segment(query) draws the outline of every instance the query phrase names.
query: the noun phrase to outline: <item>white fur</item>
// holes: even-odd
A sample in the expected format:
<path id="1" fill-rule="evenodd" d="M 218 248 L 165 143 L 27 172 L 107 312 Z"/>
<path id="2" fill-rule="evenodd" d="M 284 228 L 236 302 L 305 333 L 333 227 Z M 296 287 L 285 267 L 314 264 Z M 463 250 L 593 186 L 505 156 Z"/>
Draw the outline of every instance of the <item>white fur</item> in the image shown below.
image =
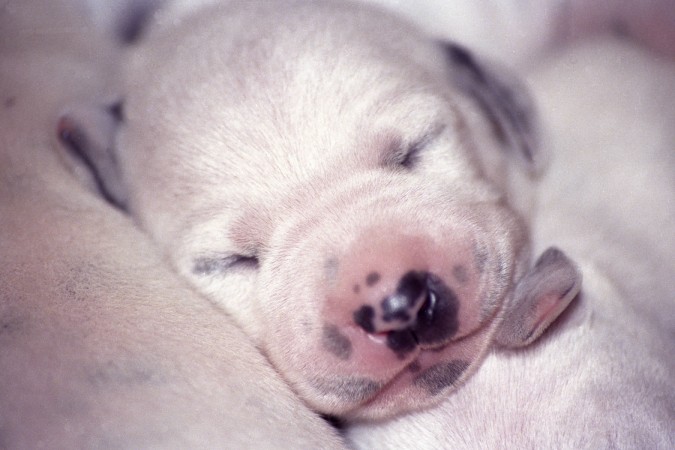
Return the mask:
<path id="1" fill-rule="evenodd" d="M 70 102 L 104 98 L 116 53 L 91 30 L 83 35 L 72 32 L 87 15 L 70 3 L 21 1 L 21 14 L 13 15 L 14 8 L 0 10 L 0 180 L 0 447 L 4 449 L 70 448 L 205 448 L 230 447 L 343 448 L 335 432 L 297 399 L 239 329 L 172 274 L 148 239 L 125 217 L 82 188 L 57 155 L 56 124 L 61 109 Z M 55 27 L 49 28 L 39 21 L 47 18 Z"/>
<path id="2" fill-rule="evenodd" d="M 547 338 L 527 351 L 490 355 L 474 378 L 439 407 L 388 422 L 355 426 L 347 433 L 357 448 L 581 448 L 672 448 L 675 443 L 675 367 L 673 338 L 675 331 L 675 237 L 670 231 L 675 220 L 675 158 L 671 148 L 675 137 L 675 66 L 625 42 L 604 41 L 580 46 L 541 65 L 529 78 L 541 102 L 542 116 L 550 131 L 548 142 L 554 154 L 550 171 L 541 183 L 540 207 L 534 227 L 535 245 L 544 246 L 554 241 L 570 252 L 581 265 L 585 285 L 578 303 Z"/>
<path id="3" fill-rule="evenodd" d="M 126 187 L 127 195 L 119 199 L 143 229 L 151 235 L 181 275 L 237 319 L 289 383 L 311 405 L 322 412 L 361 418 L 383 417 L 435 402 L 442 397 L 418 386 L 414 366 L 421 374 L 454 360 L 471 367 L 447 389 L 455 388 L 476 369 L 498 326 L 512 327 L 520 331 L 502 334 L 514 345 L 530 331 L 527 324 L 500 323 L 508 308 L 515 308 L 514 288 L 529 268 L 529 250 L 525 218 L 528 208 L 522 181 L 538 167 L 535 120 L 524 132 L 511 130 L 498 108 L 491 118 L 471 96 L 485 94 L 483 108 L 503 107 L 507 97 L 489 97 L 508 88 L 509 99 L 525 117 L 533 118 L 524 90 L 498 69 L 455 67 L 442 46 L 408 24 L 378 10 L 346 2 L 274 2 L 232 1 L 191 11 L 178 1 L 155 15 L 146 38 L 131 52 L 123 90 L 126 118 L 117 143 L 121 179 L 109 183 Z M 351 290 L 372 271 L 380 272 L 391 287 L 409 270 L 431 271 L 457 291 L 461 301 L 458 336 L 400 356 L 357 326 L 353 315 L 365 301 Z M 575 283 L 575 272 L 547 268 L 530 286 L 543 290 Z M 332 327 L 349 346 L 351 354 L 343 359 L 326 350 L 324 332 Z M 408 148 L 425 141 L 418 166 L 410 171 L 397 162 Z M 469 283 L 463 289 L 453 280 L 452 267 L 467 267 Z M 259 259 L 259 268 L 227 262 L 242 257 Z M 516 142 L 525 142 L 533 153 L 529 161 L 518 157 L 522 150 Z M 548 293 L 530 292 L 522 296 L 535 302 Z M 561 311 L 577 292 L 571 289 L 556 311 Z M 481 251 L 485 251 L 485 270 L 476 269 Z M 388 294 L 384 287 L 373 301 L 378 302 Z M 501 144 L 495 134 L 500 125 L 504 136 Z M 548 317 L 533 338 L 558 314 Z M 473 78 L 486 78 L 475 89 Z"/>
<path id="4" fill-rule="evenodd" d="M 164 267 L 152 246 L 128 221 L 108 209 L 75 182 L 55 155 L 54 124 L 62 106 L 75 99 L 109 99 L 101 60 L 92 65 L 93 54 L 114 61 L 108 45 L 92 38 L 91 26 L 71 21 L 88 12 L 73 3 L 8 0 L 0 4 L 0 100 L 15 99 L 13 108 L 0 111 L 0 447 L 18 448 L 61 447 L 175 447 L 272 445 L 276 447 L 340 448 L 335 436 L 296 400 L 227 318 L 207 306 Z M 549 100 L 544 111 L 553 125 L 559 168 L 547 180 L 547 206 L 536 229 L 535 244 L 542 248 L 554 238 L 582 260 L 586 284 L 584 300 L 540 347 L 511 355 L 493 354 L 471 382 L 439 408 L 380 425 L 355 426 L 349 433 L 357 447 L 392 448 L 474 448 L 478 446 L 635 447 L 672 448 L 673 424 L 673 272 L 672 258 L 673 188 L 672 138 L 673 69 L 647 58 L 627 71 L 624 62 L 634 56 L 609 46 L 609 50 L 595 50 L 554 67 L 536 83 Z M 91 0 L 97 19 L 112 27 L 108 14 L 120 6 Z M 487 33 L 479 32 L 477 45 L 502 55 L 498 47 L 511 39 L 480 45 Z M 616 60 L 605 69 L 586 70 L 607 53 Z M 621 75 L 616 91 L 607 96 L 608 79 Z M 571 195 L 568 186 L 586 186 L 588 196 Z M 88 38 L 64 43 L 64 34 Z M 592 150 L 607 146 L 619 152 L 599 153 Z M 437 13 L 424 20 L 451 20 Z M 443 35 L 452 26 L 434 25 Z M 637 117 L 642 117 L 640 126 L 630 127 Z M 575 102 L 589 99 L 580 109 Z M 650 167 L 641 175 L 635 168 Z M 611 174 L 598 169 L 612 167 Z"/>

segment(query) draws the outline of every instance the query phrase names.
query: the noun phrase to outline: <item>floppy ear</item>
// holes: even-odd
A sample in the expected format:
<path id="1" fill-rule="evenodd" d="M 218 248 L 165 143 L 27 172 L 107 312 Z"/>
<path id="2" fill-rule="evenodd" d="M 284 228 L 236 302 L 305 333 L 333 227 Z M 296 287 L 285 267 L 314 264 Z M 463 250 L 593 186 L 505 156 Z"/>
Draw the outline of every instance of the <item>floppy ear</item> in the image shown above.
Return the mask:
<path id="1" fill-rule="evenodd" d="M 468 96 L 473 99 L 490 124 L 495 139 L 505 151 L 512 152 L 522 161 L 527 169 L 537 173 L 541 164 L 538 152 L 536 117 L 534 106 L 528 91 L 519 78 L 504 68 L 481 61 L 466 49 L 454 43 L 442 43 L 455 85 Z"/>
<path id="2" fill-rule="evenodd" d="M 544 331 L 567 307 L 580 290 L 582 277 L 575 264 L 561 251 L 556 248 L 552 247 L 544 252 L 537 261 L 532 269 L 517 283 L 512 301 L 504 313 L 502 322 L 496 336 L 496 342 L 503 347 L 515 348 L 528 345 L 538 338 Z"/>
<path id="3" fill-rule="evenodd" d="M 122 120 L 121 106 L 119 102 L 108 106 L 95 106 L 79 104 L 71 107 L 60 116 L 57 126 L 57 134 L 60 142 L 70 154 L 79 160 L 89 173 L 98 191 L 107 201 L 124 210 L 127 202 L 127 194 L 122 182 L 114 146 L 116 133 Z"/>

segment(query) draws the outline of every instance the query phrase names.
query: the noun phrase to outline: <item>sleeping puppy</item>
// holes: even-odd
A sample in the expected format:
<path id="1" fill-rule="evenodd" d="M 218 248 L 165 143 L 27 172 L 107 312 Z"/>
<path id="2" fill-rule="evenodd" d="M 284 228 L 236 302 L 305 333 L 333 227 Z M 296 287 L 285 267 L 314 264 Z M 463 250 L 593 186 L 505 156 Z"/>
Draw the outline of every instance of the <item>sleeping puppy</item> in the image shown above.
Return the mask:
<path id="1" fill-rule="evenodd" d="M 636 448 L 667 449 L 675 447 L 675 340 L 675 235 L 670 231 L 675 220 L 675 126 L 675 65 L 627 42 L 605 38 L 579 45 L 540 63 L 527 79 L 540 99 L 542 122 L 548 125 L 554 160 L 539 186 L 540 208 L 533 222 L 533 243 L 541 248 L 553 240 L 565 246 L 583 271 L 584 289 L 577 300 L 537 344 L 520 353 L 496 352 L 490 355 L 468 385 L 432 409 L 377 424 L 353 425 L 347 434 L 355 448 L 421 449 L 532 448 Z"/>
<path id="2" fill-rule="evenodd" d="M 176 270 L 205 295 L 235 317 L 293 388 L 316 410 L 351 420 L 381 418 L 438 402 L 470 376 L 493 345 L 510 348 L 528 345 L 566 308 L 580 288 L 580 276 L 573 263 L 558 249 L 549 248 L 532 265 L 526 220 L 529 204 L 527 188 L 544 160 L 538 150 L 534 112 L 524 89 L 511 76 L 483 63 L 458 45 L 436 42 L 408 24 L 377 9 L 344 2 L 286 1 L 238 1 L 209 5 L 187 14 L 178 3 L 155 15 L 146 38 L 131 51 L 123 89 L 124 113 L 107 119 L 122 124 L 112 153 L 113 126 L 92 126 L 92 109 L 74 109 L 63 114 L 58 128 L 64 145 L 94 169 L 95 186 L 112 202 L 126 209 L 167 255 Z"/>

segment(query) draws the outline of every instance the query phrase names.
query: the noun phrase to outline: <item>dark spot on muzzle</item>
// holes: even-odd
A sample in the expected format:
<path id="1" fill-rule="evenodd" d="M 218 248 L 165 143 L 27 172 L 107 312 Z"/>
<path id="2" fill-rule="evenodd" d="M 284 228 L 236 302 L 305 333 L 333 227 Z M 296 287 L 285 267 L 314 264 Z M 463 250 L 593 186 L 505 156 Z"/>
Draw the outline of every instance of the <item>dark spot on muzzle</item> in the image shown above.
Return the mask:
<path id="1" fill-rule="evenodd" d="M 366 286 L 371 287 L 373 286 L 380 280 L 381 276 L 378 272 L 372 272 L 367 275 L 365 282 L 366 281 Z"/>
<path id="2" fill-rule="evenodd" d="M 382 384 L 368 378 L 354 377 L 349 378 L 318 378 L 310 381 L 311 386 L 321 394 L 325 396 L 333 396 L 345 401 L 354 402 L 361 402 L 373 396 L 382 386 Z"/>
<path id="3" fill-rule="evenodd" d="M 409 272 L 404 275 L 400 281 L 396 291 L 393 295 L 389 296 L 382 300 L 381 305 L 383 313 L 382 318 L 386 322 L 400 321 L 404 324 L 410 321 L 412 312 L 417 303 L 423 301 L 421 297 L 425 289 L 424 281 L 425 277 L 424 273 L 413 272 Z"/>
<path id="4" fill-rule="evenodd" d="M 439 394 L 445 389 L 453 385 L 471 364 L 467 361 L 461 360 L 453 360 L 446 363 L 440 363 L 430 367 L 413 379 L 413 384 L 422 388 L 428 391 L 430 395 L 435 396 Z"/>
<path id="5" fill-rule="evenodd" d="M 460 304 L 455 292 L 450 288 L 439 278 L 432 274 L 428 274 L 426 281 L 427 291 L 427 304 L 418 312 L 416 323 L 411 329 L 416 336 L 420 344 L 433 344 L 445 342 L 453 336 L 457 331 L 459 327 L 459 322 L 458 315 Z"/>
<path id="6" fill-rule="evenodd" d="M 350 358 L 352 351 L 352 344 L 349 338 L 340 332 L 339 328 L 334 325 L 325 325 L 323 329 L 322 338 L 322 344 L 324 348 L 341 360 L 347 360 Z"/>
<path id="7" fill-rule="evenodd" d="M 400 359 L 404 359 L 407 354 L 415 349 L 418 343 L 417 339 L 413 332 L 408 329 L 398 330 L 387 333 L 387 345 L 391 350 L 395 352 Z"/>
<path id="8" fill-rule="evenodd" d="M 413 350 L 420 344 L 428 347 L 446 342 L 456 333 L 459 327 L 458 313 L 459 309 L 459 301 L 454 291 L 435 275 L 427 272 L 410 271 L 402 277 L 395 292 L 382 300 L 377 310 L 371 305 L 362 305 L 353 315 L 354 322 L 368 333 L 387 333 L 387 346 L 401 358 Z"/>
<path id="9" fill-rule="evenodd" d="M 364 305 L 358 310 L 354 313 L 353 317 L 356 324 L 369 333 L 375 333 L 374 317 L 375 319 L 375 311 L 373 307 L 368 305 Z"/>
<path id="10" fill-rule="evenodd" d="M 466 268 L 465 267 L 461 265 L 456 265 L 458 266 L 453 267 L 453 275 L 456 281 L 461 284 L 464 285 L 468 280 L 469 282 L 469 275 Z"/>

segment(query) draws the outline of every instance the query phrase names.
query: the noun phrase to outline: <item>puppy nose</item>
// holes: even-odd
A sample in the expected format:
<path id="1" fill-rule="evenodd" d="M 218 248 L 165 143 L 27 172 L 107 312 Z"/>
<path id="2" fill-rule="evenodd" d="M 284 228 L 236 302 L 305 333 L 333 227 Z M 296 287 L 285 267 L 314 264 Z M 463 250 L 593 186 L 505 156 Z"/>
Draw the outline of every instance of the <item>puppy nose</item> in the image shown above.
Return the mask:
<path id="1" fill-rule="evenodd" d="M 453 267 L 469 267 L 473 264 L 469 253 L 453 241 L 464 242 L 453 237 L 447 247 L 442 246 L 425 234 L 400 234 L 396 231 L 388 232 L 378 229 L 369 229 L 361 235 L 327 267 L 333 268 L 326 276 L 328 287 L 323 317 L 328 325 L 334 324 L 344 336 L 349 336 L 355 353 L 368 356 L 370 367 L 392 363 L 391 356 L 401 361 L 411 359 L 417 350 L 437 348 L 446 344 L 459 329 L 459 311 L 461 303 L 456 290 L 460 282 L 453 275 Z M 334 339 L 327 339 L 329 351 L 338 345 Z M 470 279 L 469 274 L 462 279 Z"/>
<path id="2" fill-rule="evenodd" d="M 410 271 L 403 275 L 399 281 L 395 292 L 384 297 L 379 303 L 363 305 L 353 313 L 354 322 L 366 332 L 373 335 L 386 336 L 387 346 L 396 353 L 402 356 L 413 350 L 416 346 L 441 342 L 457 329 L 456 318 L 458 302 L 454 294 L 436 275 L 425 272 Z"/>
<path id="3" fill-rule="evenodd" d="M 432 315 L 435 302 L 435 295 L 426 288 L 426 274 L 412 271 L 405 274 L 400 280 L 394 293 L 383 298 L 378 306 L 364 305 L 358 310 L 354 312 L 354 322 L 368 333 L 384 333 L 406 329 L 416 324 L 418 314 L 425 305 L 425 314 Z M 374 308 L 378 307 L 379 311 Z"/>

